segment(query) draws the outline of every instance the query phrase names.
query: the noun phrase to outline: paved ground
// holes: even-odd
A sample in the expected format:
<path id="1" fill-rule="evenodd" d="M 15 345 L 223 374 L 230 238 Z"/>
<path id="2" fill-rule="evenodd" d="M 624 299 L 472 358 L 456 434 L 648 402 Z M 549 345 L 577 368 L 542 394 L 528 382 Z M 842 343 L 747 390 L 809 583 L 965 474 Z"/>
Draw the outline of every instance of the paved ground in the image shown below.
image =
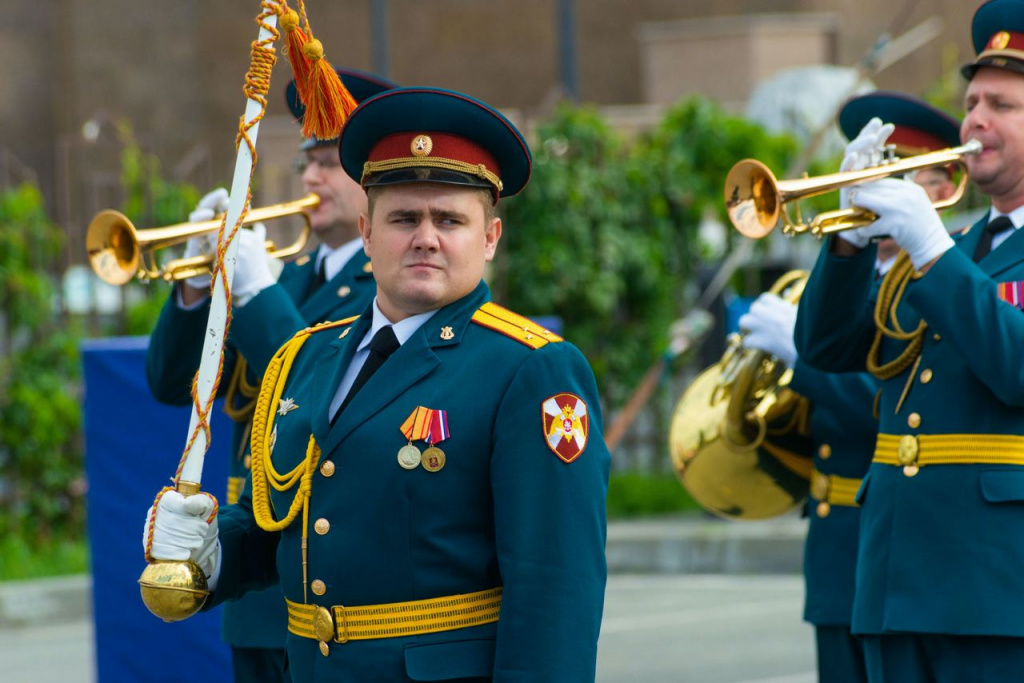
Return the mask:
<path id="1" fill-rule="evenodd" d="M 598 683 L 810 683 L 814 682 L 812 630 L 800 621 L 803 587 L 799 576 L 650 575 L 617 575 L 610 577 L 599 654 Z M 58 617 L 0 629 L 0 679 L 7 683 L 94 683 L 91 622 L 86 615 L 63 620 Z"/>

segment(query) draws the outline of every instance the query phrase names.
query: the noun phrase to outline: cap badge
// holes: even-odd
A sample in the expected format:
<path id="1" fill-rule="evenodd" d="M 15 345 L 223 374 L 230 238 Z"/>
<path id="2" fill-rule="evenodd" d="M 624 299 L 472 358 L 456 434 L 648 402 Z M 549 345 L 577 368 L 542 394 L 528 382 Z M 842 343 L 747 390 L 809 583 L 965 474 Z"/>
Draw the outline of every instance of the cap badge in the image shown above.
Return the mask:
<path id="1" fill-rule="evenodd" d="M 433 145 L 432 139 L 427 135 L 420 134 L 414 138 L 411 144 L 411 152 L 414 156 L 421 157 L 430 155 Z"/>
<path id="2" fill-rule="evenodd" d="M 1006 48 L 1010 41 L 1010 36 L 1008 32 L 1004 31 L 1000 31 L 993 35 L 990 41 L 990 48 L 995 49 L 1002 49 Z"/>

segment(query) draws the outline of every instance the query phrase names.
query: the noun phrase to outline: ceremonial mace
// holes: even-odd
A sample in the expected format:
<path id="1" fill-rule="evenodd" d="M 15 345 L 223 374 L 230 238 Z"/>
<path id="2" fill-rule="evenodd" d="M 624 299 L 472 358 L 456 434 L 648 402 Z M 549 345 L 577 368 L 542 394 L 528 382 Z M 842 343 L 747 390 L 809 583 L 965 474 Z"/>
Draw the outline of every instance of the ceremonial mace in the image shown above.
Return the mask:
<path id="1" fill-rule="evenodd" d="M 211 305 L 200 365 L 194 387 L 193 402 L 189 430 L 190 437 L 175 482 L 175 490 L 185 497 L 200 494 L 203 465 L 208 446 L 209 428 L 206 422 L 219 383 L 225 335 L 229 310 L 228 293 L 235 266 L 238 243 L 237 228 L 229 231 L 226 226 L 237 226 L 243 211 L 248 209 L 250 181 L 254 166 L 253 152 L 266 101 L 264 96 L 269 88 L 269 66 L 260 91 L 249 87 L 258 80 L 248 77 L 246 91 L 248 97 L 237 145 L 237 154 L 229 204 L 221 234 L 221 240 L 228 240 L 223 252 L 221 271 L 215 270 Z M 207 579 L 202 569 L 192 561 L 151 560 L 139 579 L 142 599 L 148 610 L 165 621 L 180 621 L 201 609 L 209 593 Z M 272 66 L 276 33 L 277 15 L 274 11 L 267 11 L 260 15 L 258 40 L 253 46 L 254 57 L 252 68 L 256 68 L 256 51 L 259 46 L 270 53 Z"/>

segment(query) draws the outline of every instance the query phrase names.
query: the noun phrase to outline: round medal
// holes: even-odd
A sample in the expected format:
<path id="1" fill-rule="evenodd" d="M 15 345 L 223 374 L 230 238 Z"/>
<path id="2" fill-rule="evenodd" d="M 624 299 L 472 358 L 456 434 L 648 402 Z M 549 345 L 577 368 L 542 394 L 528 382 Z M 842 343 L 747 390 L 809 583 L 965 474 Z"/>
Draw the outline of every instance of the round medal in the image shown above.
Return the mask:
<path id="1" fill-rule="evenodd" d="M 436 472 L 442 469 L 445 465 L 446 457 L 443 451 L 439 448 L 435 446 L 431 446 L 423 452 L 422 460 L 422 464 L 425 469 L 430 472 Z"/>
<path id="2" fill-rule="evenodd" d="M 422 456 L 420 450 L 414 445 L 410 443 L 398 450 L 397 459 L 401 467 L 408 470 L 414 469 L 420 465 Z"/>

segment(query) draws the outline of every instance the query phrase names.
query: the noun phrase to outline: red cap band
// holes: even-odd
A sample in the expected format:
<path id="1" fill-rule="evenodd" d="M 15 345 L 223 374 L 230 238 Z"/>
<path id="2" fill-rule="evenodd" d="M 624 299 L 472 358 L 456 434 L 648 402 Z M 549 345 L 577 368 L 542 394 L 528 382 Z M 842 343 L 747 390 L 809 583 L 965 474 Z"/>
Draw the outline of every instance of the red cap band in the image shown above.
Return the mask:
<path id="1" fill-rule="evenodd" d="M 453 134 L 434 132 L 402 132 L 388 135 L 379 140 L 370 151 L 367 160 L 372 163 L 389 160 L 421 158 L 434 160 L 438 159 L 453 160 L 474 166 L 481 165 L 500 179 L 501 171 L 496 160 L 485 148 L 466 138 Z"/>

